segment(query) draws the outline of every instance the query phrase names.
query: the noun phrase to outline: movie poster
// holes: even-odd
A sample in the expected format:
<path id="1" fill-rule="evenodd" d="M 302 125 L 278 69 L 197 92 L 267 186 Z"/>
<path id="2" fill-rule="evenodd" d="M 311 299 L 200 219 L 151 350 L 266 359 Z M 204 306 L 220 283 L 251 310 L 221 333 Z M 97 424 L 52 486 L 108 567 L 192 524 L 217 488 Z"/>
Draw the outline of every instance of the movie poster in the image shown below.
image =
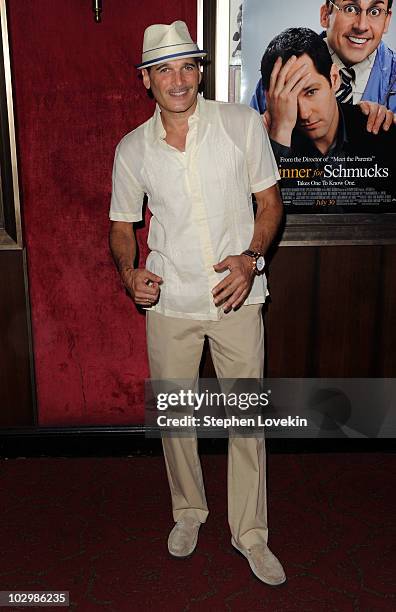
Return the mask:
<path id="1" fill-rule="evenodd" d="M 280 172 L 282 196 L 286 211 L 292 213 L 396 213 L 396 126 L 392 125 L 387 131 L 380 129 L 377 135 L 367 131 L 367 115 L 362 112 L 361 104 L 366 98 L 371 102 L 377 102 L 396 112 L 396 19 L 388 12 L 387 0 L 376 2 L 350 2 L 343 0 L 328 6 L 331 16 L 331 33 L 323 27 L 322 1 L 316 0 L 277 2 L 267 0 L 244 0 L 238 7 L 238 22 L 242 21 L 238 52 L 240 59 L 240 90 L 234 97 L 260 111 L 267 119 L 267 127 Z M 270 42 L 287 28 L 307 28 L 320 35 L 321 43 L 325 42 L 337 71 L 329 74 L 327 90 L 323 83 L 323 75 L 314 62 L 305 68 L 311 72 L 297 80 L 299 91 L 295 109 L 289 100 L 281 104 L 279 93 L 273 85 L 269 105 L 261 79 L 261 60 Z M 298 47 L 306 34 L 305 30 L 297 30 L 280 43 L 287 45 L 295 40 Z M 329 45 L 330 35 L 344 60 L 345 64 Z M 276 85 L 286 90 L 287 83 L 278 74 Z M 348 76 L 352 67 L 353 88 L 349 88 Z M 343 65 L 346 69 L 346 78 L 340 73 Z M 273 111 L 272 118 L 268 108 L 270 104 Z"/>

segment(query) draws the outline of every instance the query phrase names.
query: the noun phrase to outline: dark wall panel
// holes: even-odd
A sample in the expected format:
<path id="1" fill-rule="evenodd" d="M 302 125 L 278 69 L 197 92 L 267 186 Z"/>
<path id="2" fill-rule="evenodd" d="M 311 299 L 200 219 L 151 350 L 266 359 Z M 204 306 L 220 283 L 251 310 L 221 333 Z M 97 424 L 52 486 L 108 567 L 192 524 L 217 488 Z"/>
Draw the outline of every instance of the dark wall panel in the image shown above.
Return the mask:
<path id="1" fill-rule="evenodd" d="M 381 301 L 376 318 L 375 324 L 379 327 L 381 331 L 377 354 L 379 375 L 390 377 L 396 377 L 396 246 L 387 246 L 383 248 L 381 283 Z"/>
<path id="2" fill-rule="evenodd" d="M 28 314 L 25 298 L 24 271 L 23 253 L 20 249 L 15 251 L 0 251 L 0 282 L 1 286 L 0 297 L 0 427 L 26 426 L 33 425 L 35 421 L 33 403 L 29 354 Z"/>
<path id="3" fill-rule="evenodd" d="M 269 288 L 271 296 L 267 309 L 266 322 L 266 344 L 267 352 L 266 359 L 268 376 L 303 377 L 311 368 L 315 318 L 317 248 L 308 248 L 292 247 L 290 248 L 279 248 L 272 260 L 269 270 Z"/>
<path id="4" fill-rule="evenodd" d="M 315 343 L 315 352 L 317 356 L 316 372 L 318 376 L 335 376 L 356 377 L 373 375 L 379 339 L 376 323 L 377 307 L 381 292 L 381 247 L 368 246 L 321 247 L 319 257 L 319 275 L 317 287 L 317 303 L 318 313 Z"/>
<path id="5" fill-rule="evenodd" d="M 332 247 L 283 247 L 278 249 L 270 265 L 270 277 L 271 299 L 266 318 L 268 376 L 373 377 L 396 376 L 396 246 L 337 246 Z"/>

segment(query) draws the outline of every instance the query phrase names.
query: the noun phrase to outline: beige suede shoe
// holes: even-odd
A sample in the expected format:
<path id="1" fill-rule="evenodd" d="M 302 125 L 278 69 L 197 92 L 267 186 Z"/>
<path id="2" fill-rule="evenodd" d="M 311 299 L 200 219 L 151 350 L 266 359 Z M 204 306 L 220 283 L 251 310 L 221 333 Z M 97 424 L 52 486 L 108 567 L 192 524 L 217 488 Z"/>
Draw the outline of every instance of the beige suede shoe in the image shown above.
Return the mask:
<path id="1" fill-rule="evenodd" d="M 236 544 L 236 543 L 233 537 L 230 543 L 248 560 L 251 570 L 258 579 L 267 584 L 273 586 L 280 585 L 286 581 L 286 576 L 281 564 L 277 558 L 266 545 L 257 545 L 247 550 L 243 549 Z"/>
<path id="2" fill-rule="evenodd" d="M 176 522 L 176 523 L 169 535 L 168 540 L 168 550 L 171 556 L 182 559 L 189 557 L 194 552 L 197 542 L 199 529 L 202 523 L 190 517 L 185 517 Z"/>

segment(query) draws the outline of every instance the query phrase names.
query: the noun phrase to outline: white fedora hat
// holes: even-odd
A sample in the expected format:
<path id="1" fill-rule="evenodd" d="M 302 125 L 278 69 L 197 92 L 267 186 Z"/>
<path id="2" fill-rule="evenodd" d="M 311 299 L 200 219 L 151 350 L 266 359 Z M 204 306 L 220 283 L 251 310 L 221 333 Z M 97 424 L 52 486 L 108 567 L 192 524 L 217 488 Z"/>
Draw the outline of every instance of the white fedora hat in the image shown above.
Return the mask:
<path id="1" fill-rule="evenodd" d="M 182 21 L 176 21 L 169 25 L 161 24 L 155 24 L 147 27 L 144 34 L 142 60 L 142 62 L 135 67 L 141 69 L 166 61 L 173 60 L 184 57 L 205 57 L 207 53 L 199 49 L 196 43 L 192 40 L 186 24 Z"/>

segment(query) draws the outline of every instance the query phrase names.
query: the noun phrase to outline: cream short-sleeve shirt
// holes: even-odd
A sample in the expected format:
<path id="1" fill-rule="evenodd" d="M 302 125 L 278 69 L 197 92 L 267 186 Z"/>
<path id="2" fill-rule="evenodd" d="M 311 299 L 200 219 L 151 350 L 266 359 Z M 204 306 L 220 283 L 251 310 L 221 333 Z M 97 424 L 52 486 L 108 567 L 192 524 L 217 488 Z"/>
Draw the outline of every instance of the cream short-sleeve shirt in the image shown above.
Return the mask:
<path id="1" fill-rule="evenodd" d="M 249 247 L 253 234 L 254 218 L 251 194 L 272 187 L 280 178 L 268 137 L 259 114 L 248 106 L 207 101 L 199 95 L 196 110 L 190 118 L 185 152 L 181 152 L 167 144 L 159 107 L 149 120 L 125 136 L 116 149 L 113 173 L 113 187 L 109 219 L 116 221 L 135 222 L 142 220 L 142 207 L 144 194 L 148 195 L 148 206 L 152 214 L 148 238 L 149 254 L 145 267 L 163 278 L 159 301 L 151 309 L 167 316 L 206 320 L 219 320 L 223 314 L 222 308 L 215 306 L 211 291 L 229 272 L 216 273 L 212 267 L 229 255 L 239 254 Z M 265 275 L 256 278 L 245 304 L 263 303 L 268 293 Z"/>

